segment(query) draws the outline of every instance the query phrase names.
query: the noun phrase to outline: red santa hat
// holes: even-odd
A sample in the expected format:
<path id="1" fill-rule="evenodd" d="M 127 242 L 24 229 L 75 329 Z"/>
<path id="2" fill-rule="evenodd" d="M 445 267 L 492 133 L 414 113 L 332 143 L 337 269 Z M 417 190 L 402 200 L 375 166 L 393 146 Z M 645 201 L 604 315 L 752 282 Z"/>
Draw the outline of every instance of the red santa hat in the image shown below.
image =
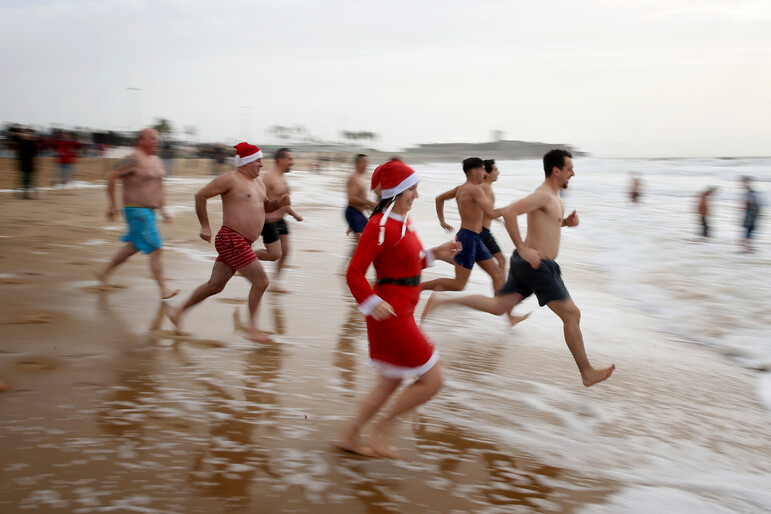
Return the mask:
<path id="1" fill-rule="evenodd" d="M 391 198 L 401 193 L 420 182 L 420 177 L 409 167 L 400 160 L 394 159 L 377 168 L 373 173 L 373 186 L 377 186 L 376 177 L 381 188 L 381 197 L 384 199 Z"/>
<path id="2" fill-rule="evenodd" d="M 242 142 L 234 146 L 236 150 L 236 167 L 240 167 L 262 158 L 263 154 L 259 148 L 246 142 Z"/>

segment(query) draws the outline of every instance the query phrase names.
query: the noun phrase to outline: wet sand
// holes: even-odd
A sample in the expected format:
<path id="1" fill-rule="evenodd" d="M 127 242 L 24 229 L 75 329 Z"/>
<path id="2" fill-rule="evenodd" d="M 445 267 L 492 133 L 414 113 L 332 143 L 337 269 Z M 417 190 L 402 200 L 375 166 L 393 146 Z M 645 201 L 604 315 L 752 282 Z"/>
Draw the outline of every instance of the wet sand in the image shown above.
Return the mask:
<path id="1" fill-rule="evenodd" d="M 0 378 L 12 387 L 0 393 L 0 512 L 256 512 L 647 512 L 652 505 L 704 512 L 756 512 L 771 504 L 766 485 L 771 474 L 771 430 L 768 412 L 755 400 L 753 375 L 704 348 L 679 344 L 657 333 L 649 318 L 598 289 L 602 276 L 575 257 L 593 251 L 566 237 L 561 258 L 566 280 L 583 313 L 582 324 L 590 358 L 597 366 L 614 362 L 618 369 L 606 383 L 584 389 L 562 338 L 560 323 L 551 313 L 527 302 L 522 310 L 537 309 L 527 321 L 510 330 L 503 319 L 454 308 L 434 312 L 423 327 L 440 349 L 448 383 L 438 396 L 403 421 L 394 439 L 407 461 L 357 458 L 337 451 L 330 445 L 376 377 L 367 363 L 365 325 L 339 273 L 352 244 L 343 235 L 341 173 L 320 177 L 298 170 L 289 182 L 312 181 L 324 189 L 320 195 L 298 195 L 295 205 L 307 221 L 290 224 L 294 246 L 286 281 L 290 294 L 265 294 L 259 324 L 277 343 L 257 346 L 243 338 L 248 283 L 237 276 L 224 291 L 190 311 L 185 327 L 192 337 L 173 335 L 144 255 L 135 255 L 113 275 L 114 289 L 101 293 L 92 274 L 121 246 L 122 222 L 105 222 L 106 201 L 103 189 L 41 192 L 39 200 L 23 202 L 4 192 L 0 204 Z M 161 226 L 166 242 L 164 261 L 170 286 L 183 292 L 169 303 L 177 305 L 210 274 L 215 249 L 200 240 L 191 195 L 202 183 L 184 179 L 168 183 L 168 201 L 175 220 Z M 433 203 L 424 196 L 414 211 L 420 235 L 428 246 L 447 239 L 432 217 Z M 441 263 L 426 272 L 425 279 L 451 274 L 450 267 Z M 219 202 L 209 202 L 213 229 L 220 227 Z M 486 293 L 486 285 L 475 284 L 472 291 Z"/>

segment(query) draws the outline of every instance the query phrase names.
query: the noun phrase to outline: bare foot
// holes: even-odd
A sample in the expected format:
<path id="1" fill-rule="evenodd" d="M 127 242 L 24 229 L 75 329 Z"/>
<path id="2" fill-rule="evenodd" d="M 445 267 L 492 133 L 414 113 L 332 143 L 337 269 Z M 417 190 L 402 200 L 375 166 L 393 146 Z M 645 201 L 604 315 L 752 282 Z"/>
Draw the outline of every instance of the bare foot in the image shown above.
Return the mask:
<path id="1" fill-rule="evenodd" d="M 521 316 L 515 315 L 511 313 L 508 313 L 509 320 L 512 327 L 528 318 L 532 313 L 532 311 L 526 314 Z"/>
<path id="2" fill-rule="evenodd" d="M 174 290 L 164 289 L 162 292 L 162 299 L 164 300 L 172 298 L 180 293 L 180 290 Z"/>
<path id="3" fill-rule="evenodd" d="M 384 435 L 377 428 L 373 428 L 368 434 L 368 438 L 372 449 L 377 455 L 391 459 L 401 460 L 402 458 L 399 454 L 391 450 Z"/>
<path id="4" fill-rule="evenodd" d="M 360 444 L 354 441 L 338 441 L 333 445 L 342 451 L 365 457 L 376 457 L 378 456 L 373 449 L 365 445 Z"/>
<path id="5" fill-rule="evenodd" d="M 605 380 L 605 379 L 609 378 L 615 369 L 615 365 L 613 363 L 610 367 L 601 369 L 596 369 L 592 368 L 585 374 L 582 373 L 582 380 L 584 385 L 588 387 Z"/>
<path id="6" fill-rule="evenodd" d="M 169 306 L 165 310 L 166 315 L 174 326 L 174 333 L 178 335 L 184 336 L 188 336 L 191 334 L 188 332 L 182 331 L 180 322 L 181 309 Z"/>
<path id="7" fill-rule="evenodd" d="M 247 333 L 246 338 L 254 342 L 266 344 L 274 342 L 269 336 L 260 331 L 256 329 L 250 329 Z"/>
<path id="8" fill-rule="evenodd" d="M 436 292 L 433 292 L 429 298 L 421 314 L 420 320 L 420 324 L 422 324 L 424 320 L 432 310 L 442 304 L 441 299 L 438 297 Z"/>
<path id="9" fill-rule="evenodd" d="M 106 276 L 103 272 L 99 271 L 94 271 L 96 272 L 93 272 L 96 279 L 100 282 L 99 289 L 102 291 L 107 291 L 111 290 L 109 285 L 106 281 Z"/>

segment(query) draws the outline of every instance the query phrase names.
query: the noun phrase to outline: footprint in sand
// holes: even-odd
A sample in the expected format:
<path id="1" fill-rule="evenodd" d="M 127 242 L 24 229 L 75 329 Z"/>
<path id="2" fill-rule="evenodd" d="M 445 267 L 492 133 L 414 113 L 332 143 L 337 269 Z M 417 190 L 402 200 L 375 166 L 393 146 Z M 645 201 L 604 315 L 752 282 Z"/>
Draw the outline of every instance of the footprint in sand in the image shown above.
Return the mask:
<path id="1" fill-rule="evenodd" d="M 10 278 L 0 278 L 0 285 L 18 285 L 24 283 L 20 281 Z"/>
<path id="2" fill-rule="evenodd" d="M 243 304 L 247 303 L 247 299 L 233 298 L 217 298 L 217 301 L 228 304 Z"/>
<path id="3" fill-rule="evenodd" d="M 33 356 L 17 361 L 16 365 L 27 371 L 48 371 L 59 368 L 62 363 L 58 360 L 43 356 Z"/>
<path id="4" fill-rule="evenodd" d="M 41 276 L 44 274 L 37 272 L 22 272 L 21 275 L 28 276 Z"/>
<path id="5" fill-rule="evenodd" d="M 85 266 L 90 265 L 90 263 L 84 262 L 78 262 L 72 261 L 74 262 L 69 262 L 66 264 L 77 266 Z"/>
<path id="6" fill-rule="evenodd" d="M 23 315 L 17 319 L 2 323 L 3 325 L 20 324 L 46 324 L 50 323 L 56 319 L 55 315 L 44 313 L 32 313 Z"/>
<path id="7" fill-rule="evenodd" d="M 128 289 L 128 286 L 123 285 L 119 284 L 111 284 L 109 285 L 97 285 L 87 286 L 80 289 L 87 292 L 95 293 L 99 293 L 110 292 L 116 290 Z"/>

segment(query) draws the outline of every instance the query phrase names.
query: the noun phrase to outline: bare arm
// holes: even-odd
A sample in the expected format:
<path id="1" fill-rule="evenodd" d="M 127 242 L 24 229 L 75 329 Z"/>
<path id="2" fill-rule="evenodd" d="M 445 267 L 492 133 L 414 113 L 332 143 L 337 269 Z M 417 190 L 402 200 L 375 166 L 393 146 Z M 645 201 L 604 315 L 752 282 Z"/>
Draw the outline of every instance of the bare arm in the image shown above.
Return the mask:
<path id="1" fill-rule="evenodd" d="M 511 204 L 502 210 L 505 225 L 511 239 L 521 257 L 529 263 L 536 270 L 540 265 L 540 254 L 535 250 L 526 246 L 521 237 L 518 225 L 517 218 L 519 215 L 528 213 L 545 206 L 548 199 L 544 194 L 537 191 L 536 192 Z"/>
<path id="2" fill-rule="evenodd" d="M 115 166 L 107 173 L 105 177 L 108 181 L 107 186 L 107 193 L 109 204 L 107 218 L 112 221 L 117 216 L 118 212 L 117 202 L 115 196 L 117 179 L 122 179 L 134 173 L 137 165 L 137 159 L 132 156 L 129 156 L 117 162 Z"/>
<path id="3" fill-rule="evenodd" d="M 483 212 L 486 217 L 493 219 L 500 217 L 503 213 L 503 209 L 495 209 L 493 203 L 490 199 L 484 192 L 481 188 L 478 188 L 473 190 L 474 199 L 478 206 L 479 205 Z"/>
<path id="4" fill-rule="evenodd" d="M 436 210 L 437 214 L 440 224 L 444 229 L 448 231 L 452 231 L 453 227 L 445 222 L 443 209 L 445 201 L 456 197 L 458 188 L 460 186 L 456 186 L 456 187 L 437 196 L 435 200 L 436 206 Z"/>
<path id="5" fill-rule="evenodd" d="M 211 242 L 212 233 L 210 228 L 206 206 L 207 200 L 212 197 L 224 194 L 232 187 L 233 177 L 228 174 L 217 177 L 195 194 L 195 210 L 201 226 L 200 237 L 207 242 Z"/>

